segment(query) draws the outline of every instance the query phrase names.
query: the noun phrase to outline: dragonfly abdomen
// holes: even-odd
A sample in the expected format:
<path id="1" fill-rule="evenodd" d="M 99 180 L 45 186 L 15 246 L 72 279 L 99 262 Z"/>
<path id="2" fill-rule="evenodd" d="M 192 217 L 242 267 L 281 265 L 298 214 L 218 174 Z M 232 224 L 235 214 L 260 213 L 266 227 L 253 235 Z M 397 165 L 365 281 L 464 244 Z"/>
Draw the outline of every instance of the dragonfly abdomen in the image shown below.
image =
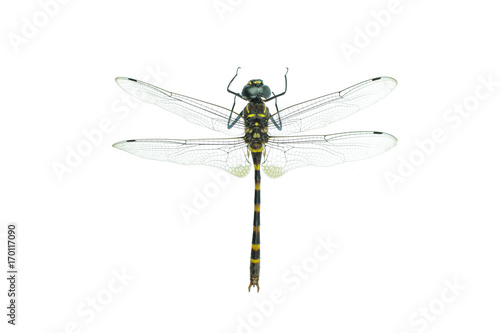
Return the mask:
<path id="1" fill-rule="evenodd" d="M 260 264 L 260 195 L 260 181 L 261 183 L 260 167 L 262 152 L 260 151 L 258 152 L 252 152 L 252 157 L 254 165 L 255 173 L 255 187 L 254 210 L 253 230 L 252 243 L 251 257 L 250 264 L 250 280 L 249 291 L 252 286 L 256 286 L 258 292 L 260 288 L 258 282 L 259 282 Z"/>

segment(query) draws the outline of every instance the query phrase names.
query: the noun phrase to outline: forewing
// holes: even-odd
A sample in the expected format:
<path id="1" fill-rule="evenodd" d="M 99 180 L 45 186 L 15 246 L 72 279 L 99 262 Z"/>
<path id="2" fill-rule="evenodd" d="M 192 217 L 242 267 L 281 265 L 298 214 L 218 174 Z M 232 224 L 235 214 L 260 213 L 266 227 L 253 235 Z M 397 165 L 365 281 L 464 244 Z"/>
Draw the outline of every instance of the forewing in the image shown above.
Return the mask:
<path id="1" fill-rule="evenodd" d="M 238 114 L 226 108 L 186 96 L 171 92 L 165 90 L 141 81 L 124 77 L 119 77 L 115 80 L 121 88 L 129 94 L 145 102 L 159 106 L 184 118 L 189 122 L 209 128 L 213 130 L 232 135 L 241 135 L 244 131 L 244 124 L 241 118 L 236 122 L 232 128 L 228 129 L 228 120 L 232 113 L 232 118 L 231 122 L 238 118 Z"/>
<path id="2" fill-rule="evenodd" d="M 282 109 L 279 113 L 281 119 L 282 127 L 281 131 L 273 126 L 269 131 L 273 134 L 291 134 L 324 127 L 329 124 L 344 118 L 380 100 L 395 88 L 397 81 L 389 77 L 379 77 L 362 82 L 338 92 L 333 93 L 326 95 Z M 279 125 L 278 114 L 274 114 L 273 118 Z"/>
<path id="3" fill-rule="evenodd" d="M 388 133 L 369 131 L 362 132 L 350 132 L 326 135 L 322 135 L 279 137 L 270 137 L 266 149 L 265 157 L 261 166 L 265 174 L 272 178 L 277 178 L 289 171 L 298 168 L 306 166 L 330 166 L 342 163 L 364 159 L 375 156 L 388 150 L 396 145 L 397 139 Z"/>
<path id="4" fill-rule="evenodd" d="M 246 145 L 242 138 L 226 138 L 222 139 L 201 139 L 187 140 L 165 139 L 142 139 L 121 141 L 112 146 L 138 156 L 148 159 L 170 162 L 187 165 L 205 165 L 215 167 L 221 169 L 238 177 L 244 177 L 249 173 L 251 165 L 247 158 L 247 150 Z"/>

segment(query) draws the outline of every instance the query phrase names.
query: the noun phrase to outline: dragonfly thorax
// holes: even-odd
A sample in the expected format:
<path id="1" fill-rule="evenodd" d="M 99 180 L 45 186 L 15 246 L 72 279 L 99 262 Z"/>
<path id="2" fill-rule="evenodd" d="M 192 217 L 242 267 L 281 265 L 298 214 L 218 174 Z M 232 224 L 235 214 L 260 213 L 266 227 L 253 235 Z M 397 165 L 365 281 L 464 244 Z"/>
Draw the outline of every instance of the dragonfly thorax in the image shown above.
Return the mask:
<path id="1" fill-rule="evenodd" d="M 250 151 L 262 151 L 263 147 L 268 141 L 269 137 L 268 133 L 268 121 L 270 114 L 268 109 L 263 102 L 249 102 L 243 112 L 243 117 L 245 120 L 245 141 L 248 145 Z"/>
<path id="2" fill-rule="evenodd" d="M 267 99 L 271 96 L 271 92 L 270 88 L 266 85 L 264 85 L 262 80 L 258 79 L 256 79 L 248 82 L 244 87 L 241 94 L 245 100 L 256 100 Z"/>

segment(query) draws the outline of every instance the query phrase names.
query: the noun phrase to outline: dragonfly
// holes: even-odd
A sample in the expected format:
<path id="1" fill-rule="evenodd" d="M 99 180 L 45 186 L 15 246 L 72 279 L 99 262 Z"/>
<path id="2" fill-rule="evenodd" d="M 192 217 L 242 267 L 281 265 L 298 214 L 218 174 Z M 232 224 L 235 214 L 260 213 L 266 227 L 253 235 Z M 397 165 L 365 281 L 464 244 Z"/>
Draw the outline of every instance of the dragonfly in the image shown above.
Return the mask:
<path id="1" fill-rule="evenodd" d="M 256 287 L 259 293 L 260 255 L 260 240 L 261 170 L 271 178 L 277 178 L 294 169 L 307 166 L 330 166 L 342 163 L 364 159 L 378 155 L 392 148 L 397 144 L 397 140 L 393 135 L 378 131 L 359 131 L 322 135 L 289 135 L 323 127 L 342 119 L 380 100 L 395 88 L 397 81 L 390 77 L 377 77 L 359 83 L 342 90 L 305 101 L 282 109 L 278 108 L 278 97 L 286 94 L 288 69 L 286 67 L 284 91 L 276 95 L 261 79 L 252 79 L 245 85 L 240 93 L 231 90 L 231 85 L 238 75 L 239 67 L 227 87 L 227 92 L 235 96 L 231 109 L 162 89 L 151 84 L 127 77 L 116 77 L 116 82 L 126 92 L 142 101 L 158 106 L 182 117 L 188 121 L 231 136 L 223 138 L 203 139 L 136 139 L 117 142 L 113 147 L 147 159 L 171 162 L 186 165 L 205 165 L 218 168 L 238 177 L 247 177 L 253 165 L 255 184 L 252 244 L 250 259 L 250 284 L 248 288 Z M 234 110 L 237 98 L 244 100 L 247 105 L 239 112 Z M 275 105 L 273 111 L 265 104 L 273 100 Z"/>

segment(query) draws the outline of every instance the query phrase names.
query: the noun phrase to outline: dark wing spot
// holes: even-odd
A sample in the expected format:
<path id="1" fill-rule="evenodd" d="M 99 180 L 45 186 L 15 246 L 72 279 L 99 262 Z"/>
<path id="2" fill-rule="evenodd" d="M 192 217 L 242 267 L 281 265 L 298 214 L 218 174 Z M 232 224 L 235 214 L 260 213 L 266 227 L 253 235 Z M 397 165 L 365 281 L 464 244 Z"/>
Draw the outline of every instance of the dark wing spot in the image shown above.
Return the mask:
<path id="1" fill-rule="evenodd" d="M 137 140 L 126 140 L 126 142 L 135 142 Z"/>
<path id="2" fill-rule="evenodd" d="M 376 77 L 378 78 L 373 78 L 372 81 L 375 81 L 381 79 L 381 77 Z"/>
<path id="3" fill-rule="evenodd" d="M 135 79 L 129 78 L 127 79 L 135 82 L 137 82 L 137 80 Z"/>
<path id="4" fill-rule="evenodd" d="M 383 132 L 373 132 L 373 134 L 383 134 Z"/>

